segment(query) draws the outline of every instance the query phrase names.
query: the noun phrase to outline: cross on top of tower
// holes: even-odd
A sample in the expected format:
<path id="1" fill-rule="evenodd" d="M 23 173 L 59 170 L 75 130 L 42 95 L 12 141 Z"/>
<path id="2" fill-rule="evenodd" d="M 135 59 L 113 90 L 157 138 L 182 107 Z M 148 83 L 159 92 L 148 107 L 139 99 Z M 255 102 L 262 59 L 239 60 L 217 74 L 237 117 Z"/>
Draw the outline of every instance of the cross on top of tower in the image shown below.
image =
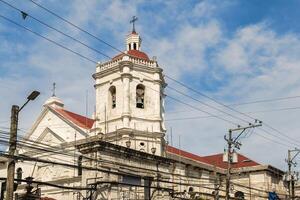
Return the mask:
<path id="1" fill-rule="evenodd" d="M 52 91 L 52 95 L 53 97 L 57 95 L 55 94 L 56 90 L 56 83 L 54 81 Z"/>
<path id="2" fill-rule="evenodd" d="M 132 33 L 135 33 L 135 21 L 136 21 L 139 19 L 135 16 L 134 15 L 130 21 L 131 24 L 132 22 L 133 26 Z"/>

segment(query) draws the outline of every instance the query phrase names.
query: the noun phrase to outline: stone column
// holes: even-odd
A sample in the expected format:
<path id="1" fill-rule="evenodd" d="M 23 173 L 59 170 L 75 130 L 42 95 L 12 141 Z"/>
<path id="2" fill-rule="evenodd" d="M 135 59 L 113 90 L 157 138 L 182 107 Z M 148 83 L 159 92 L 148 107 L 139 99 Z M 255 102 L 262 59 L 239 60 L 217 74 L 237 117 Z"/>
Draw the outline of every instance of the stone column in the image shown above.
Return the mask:
<path id="1" fill-rule="evenodd" d="M 130 126 L 130 115 L 131 117 L 130 108 L 130 81 L 132 77 L 130 70 L 132 66 L 132 63 L 126 59 L 129 57 L 125 56 L 123 58 L 124 61 L 120 62 L 121 71 L 122 71 L 121 75 L 123 84 L 123 108 L 122 112 L 123 126 L 125 128 L 129 128 Z"/>
<path id="2" fill-rule="evenodd" d="M 162 131 L 160 130 L 161 110 L 161 84 L 160 75 L 159 73 L 155 73 L 154 76 L 154 82 L 153 89 L 156 90 L 152 92 L 154 92 L 153 98 L 154 104 L 154 117 L 157 122 L 155 122 L 153 129 L 153 131 L 158 132 Z"/>

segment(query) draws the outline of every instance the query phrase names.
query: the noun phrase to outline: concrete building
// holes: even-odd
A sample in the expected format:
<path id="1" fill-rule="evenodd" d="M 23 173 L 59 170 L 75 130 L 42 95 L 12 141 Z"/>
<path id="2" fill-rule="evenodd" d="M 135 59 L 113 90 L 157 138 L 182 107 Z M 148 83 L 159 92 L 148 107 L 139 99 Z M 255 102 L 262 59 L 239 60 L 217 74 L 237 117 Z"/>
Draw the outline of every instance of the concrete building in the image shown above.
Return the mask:
<path id="1" fill-rule="evenodd" d="M 45 102 L 43 110 L 30 131 L 22 141 L 24 145 L 19 149 L 16 170 L 21 171 L 22 178 L 32 176 L 41 189 L 42 196 L 65 200 L 89 198 L 96 199 L 214 199 L 217 194 L 223 200 L 225 193 L 225 180 L 227 165 L 223 160 L 223 154 L 208 156 L 199 156 L 168 145 L 165 139 L 166 129 L 164 125 L 164 89 L 166 85 L 163 72 L 155 58 L 149 59 L 148 55 L 141 51 L 141 37 L 133 30 L 126 38 L 126 51 L 116 56 L 111 60 L 97 65 L 95 74 L 92 75 L 95 80 L 96 104 L 96 113 L 91 119 L 66 110 L 62 101 L 58 97 L 53 96 Z M 286 188 L 282 180 L 284 172 L 269 165 L 262 165 L 238 153 L 237 160 L 233 165 L 230 195 L 241 199 L 268 199 L 268 192 L 275 191 L 283 200 L 287 193 Z M 6 176 L 6 166 L 5 161 L 1 161 L 0 170 L 1 178 Z M 43 184 L 42 182 L 63 186 L 66 188 L 59 188 Z M 17 188 L 19 193 L 25 188 L 24 183 Z M 72 186 L 77 189 L 67 189 Z"/>

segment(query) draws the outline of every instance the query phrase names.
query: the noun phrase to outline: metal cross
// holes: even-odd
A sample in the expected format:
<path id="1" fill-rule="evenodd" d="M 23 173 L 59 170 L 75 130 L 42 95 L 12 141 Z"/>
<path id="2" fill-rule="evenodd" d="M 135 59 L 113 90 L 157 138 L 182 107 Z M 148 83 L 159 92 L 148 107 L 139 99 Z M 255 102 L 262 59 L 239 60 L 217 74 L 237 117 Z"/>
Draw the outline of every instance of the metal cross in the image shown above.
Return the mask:
<path id="1" fill-rule="evenodd" d="M 132 33 L 133 32 L 135 32 L 135 21 L 139 20 L 138 19 L 135 15 L 134 17 L 133 15 L 132 20 L 130 20 L 130 23 L 134 24 L 133 25 Z"/>
<path id="2" fill-rule="evenodd" d="M 52 90 L 53 94 L 52 95 L 53 97 L 57 95 L 55 93 L 56 87 L 56 83 L 54 81 Z"/>

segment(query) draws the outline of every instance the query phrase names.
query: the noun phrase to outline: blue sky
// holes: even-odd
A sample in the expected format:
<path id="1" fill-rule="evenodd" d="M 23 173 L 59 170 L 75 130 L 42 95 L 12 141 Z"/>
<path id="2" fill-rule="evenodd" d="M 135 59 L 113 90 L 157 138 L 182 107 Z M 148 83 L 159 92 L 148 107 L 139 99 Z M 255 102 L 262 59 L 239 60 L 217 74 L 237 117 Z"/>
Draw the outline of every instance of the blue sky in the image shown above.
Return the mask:
<path id="1" fill-rule="evenodd" d="M 148 53 L 149 57 L 156 56 L 160 65 L 166 74 L 184 82 L 190 86 L 226 104 L 265 99 L 298 95 L 300 91 L 300 58 L 299 17 L 299 1 L 270 0 L 236 1 L 174 1 L 98 1 L 94 0 L 62 1 L 52 0 L 38 2 L 123 51 L 125 35 L 132 29 L 129 20 L 134 15 L 138 16 L 137 29 L 143 39 L 142 50 Z M 20 115 L 20 125 L 23 134 L 29 129 L 41 110 L 43 104 L 51 94 L 52 83 L 57 82 L 57 94 L 64 102 L 67 109 L 81 114 L 85 114 L 85 97 L 88 90 L 89 114 L 93 111 L 95 101 L 92 75 L 95 70 L 95 65 L 11 24 L 0 18 L 0 93 L 0 126 L 7 131 L 11 104 L 21 105 L 30 91 L 34 89 L 41 91 L 41 95 L 38 100 L 29 104 Z M 182 137 L 181 146 L 189 151 L 203 155 L 222 152 L 225 145 L 223 136 L 232 125 L 214 118 L 203 118 L 192 120 L 166 121 L 167 129 L 173 128 L 174 138 Z M 275 136 L 269 135 L 260 130 L 243 139 L 242 153 L 264 164 L 271 164 L 284 169 L 287 149 L 296 146 L 272 129 L 265 128 Z M 69 34 L 112 57 L 119 53 L 70 26 L 34 5 L 29 0 L 21 1 L 4 0 L 43 21 Z M 1 14 L 95 60 L 104 61 L 108 59 L 47 28 L 29 18 L 24 21 L 19 13 L 0 2 Z M 300 140 L 298 131 L 300 127 L 298 122 L 300 111 L 296 109 L 290 111 L 250 113 L 253 117 L 261 119 L 295 140 Z M 299 105 L 299 99 L 295 98 L 290 100 L 234 107 L 243 112 L 250 112 L 291 107 Z M 201 116 L 206 115 L 166 98 L 167 119 Z M 239 117 L 243 117 L 209 100 L 195 94 L 167 79 L 168 84 L 184 91 L 195 98 Z M 167 89 L 167 93 L 218 116 L 223 114 Z M 229 119 L 241 124 L 241 121 L 224 116 Z M 267 136 L 269 140 L 262 139 L 259 134 Z M 281 142 L 290 147 L 277 144 Z M 175 146 L 179 141 L 173 141 Z"/>

